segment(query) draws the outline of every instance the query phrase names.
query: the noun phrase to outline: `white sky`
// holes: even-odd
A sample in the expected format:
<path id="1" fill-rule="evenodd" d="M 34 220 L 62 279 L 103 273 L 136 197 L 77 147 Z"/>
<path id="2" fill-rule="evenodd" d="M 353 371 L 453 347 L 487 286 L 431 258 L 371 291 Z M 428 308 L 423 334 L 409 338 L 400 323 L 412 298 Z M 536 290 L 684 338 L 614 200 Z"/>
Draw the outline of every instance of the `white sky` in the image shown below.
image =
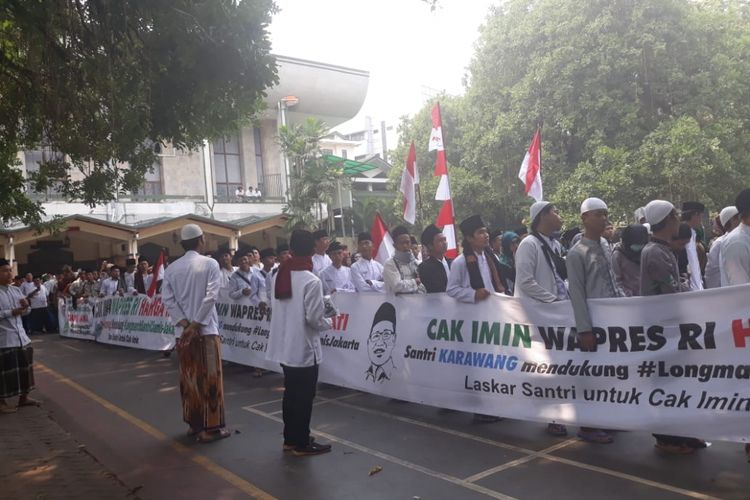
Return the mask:
<path id="1" fill-rule="evenodd" d="M 499 0 L 439 0 L 439 7 L 432 13 L 428 4 L 420 0 L 275 0 L 281 11 L 274 17 L 271 27 L 272 49 L 275 53 L 370 71 L 370 84 L 363 108 L 353 120 L 336 128 L 345 132 L 363 129 L 366 115 L 372 116 L 375 125 L 384 119 L 388 125 L 396 125 L 399 116 L 416 112 L 431 95 L 443 90 L 451 94 L 463 93 L 462 81 L 472 56 L 479 26 L 483 24 L 490 7 Z"/>

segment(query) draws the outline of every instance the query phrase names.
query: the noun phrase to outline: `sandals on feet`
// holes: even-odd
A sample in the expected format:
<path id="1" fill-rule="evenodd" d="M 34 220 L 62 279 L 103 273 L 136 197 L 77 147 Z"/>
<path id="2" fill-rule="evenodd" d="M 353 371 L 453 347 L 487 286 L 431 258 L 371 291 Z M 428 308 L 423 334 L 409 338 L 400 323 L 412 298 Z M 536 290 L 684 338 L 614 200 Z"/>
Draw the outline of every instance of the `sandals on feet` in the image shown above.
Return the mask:
<path id="1" fill-rule="evenodd" d="M 19 401 L 18 406 L 19 408 L 22 407 L 34 406 L 37 407 L 41 406 L 41 401 L 39 401 L 28 397 L 22 401 Z"/>
<path id="2" fill-rule="evenodd" d="M 231 436 L 231 432 L 226 429 L 221 429 L 218 431 L 206 434 L 202 433 L 198 435 L 197 441 L 201 443 L 211 443 Z"/>
<path id="3" fill-rule="evenodd" d="M 614 441 L 613 437 L 609 434 L 602 430 L 593 430 L 589 431 L 579 430 L 577 436 L 584 441 L 600 444 L 610 444 Z"/>
<path id="4" fill-rule="evenodd" d="M 550 423 L 547 428 L 547 431 L 550 435 L 558 437 L 563 437 L 568 435 L 568 432 L 566 426 L 562 424 Z"/>

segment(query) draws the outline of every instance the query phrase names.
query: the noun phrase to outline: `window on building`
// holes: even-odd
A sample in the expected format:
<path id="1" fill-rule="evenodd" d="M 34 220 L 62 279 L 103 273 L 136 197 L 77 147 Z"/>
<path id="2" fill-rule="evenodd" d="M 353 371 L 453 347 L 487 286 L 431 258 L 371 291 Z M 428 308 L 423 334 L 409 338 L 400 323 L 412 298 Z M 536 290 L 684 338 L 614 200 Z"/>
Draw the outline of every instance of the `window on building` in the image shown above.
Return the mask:
<path id="1" fill-rule="evenodd" d="M 40 193 L 37 192 L 30 178 L 33 173 L 39 172 L 41 163 L 42 164 L 52 160 L 57 160 L 64 161 L 64 155 L 47 148 L 39 150 L 24 151 L 24 156 L 25 164 L 27 175 L 27 191 L 32 195 L 39 195 L 49 197 L 57 197 L 61 196 L 61 188 L 60 183 L 53 183 L 44 191 Z"/>
<path id="2" fill-rule="evenodd" d="M 253 127 L 255 159 L 256 171 L 258 187 L 262 192 L 265 192 L 265 179 L 262 154 L 261 131 L 259 127 Z"/>
<path id="3" fill-rule="evenodd" d="M 331 149 L 321 149 L 321 153 L 324 155 L 331 155 L 333 154 L 333 150 Z"/>
<path id="4" fill-rule="evenodd" d="M 147 196 L 159 196 L 163 194 L 162 187 L 162 165 L 161 158 L 157 158 L 152 167 L 152 171 L 146 173 L 144 177 L 144 182 L 141 188 L 140 187 L 135 194 Z"/>
<path id="5" fill-rule="evenodd" d="M 238 135 L 235 134 L 213 142 L 213 163 L 216 194 L 216 198 L 227 199 L 234 196 L 236 189 L 242 187 L 242 183 L 241 161 L 239 139 Z"/>
<path id="6" fill-rule="evenodd" d="M 347 159 L 347 150 L 343 149 L 342 148 L 341 156 L 343 159 Z"/>

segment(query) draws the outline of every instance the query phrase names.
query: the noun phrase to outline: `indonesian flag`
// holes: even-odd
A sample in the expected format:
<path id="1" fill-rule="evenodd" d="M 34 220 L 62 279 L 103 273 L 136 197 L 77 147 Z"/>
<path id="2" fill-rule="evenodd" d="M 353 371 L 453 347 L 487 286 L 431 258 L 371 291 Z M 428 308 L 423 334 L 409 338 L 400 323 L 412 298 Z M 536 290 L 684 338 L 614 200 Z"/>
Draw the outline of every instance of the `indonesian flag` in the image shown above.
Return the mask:
<path id="1" fill-rule="evenodd" d="M 446 157 L 444 147 L 442 131 L 442 123 L 439 104 L 437 102 L 431 112 L 432 124 L 432 128 L 431 135 L 428 147 L 428 151 L 437 151 L 434 175 L 441 177 L 435 198 L 437 200 L 451 200 Z"/>
<path id="2" fill-rule="evenodd" d="M 525 186 L 525 193 L 537 201 L 543 200 L 543 192 L 541 174 L 541 131 L 538 127 L 532 139 L 531 144 L 523 160 L 518 176 Z"/>
<path id="3" fill-rule="evenodd" d="M 431 113 L 432 123 L 432 130 L 429 144 L 428 151 L 437 151 L 434 175 L 440 177 L 440 181 L 436 194 L 435 199 L 444 201 L 437 218 L 435 225 L 442 229 L 444 235 L 446 236 L 448 248 L 445 256 L 452 259 L 457 257 L 457 245 L 455 231 L 455 217 L 452 203 L 446 158 L 443 141 L 442 128 L 442 121 L 440 111 L 439 103 L 436 103 Z"/>
<path id="4" fill-rule="evenodd" d="M 164 277 L 164 251 L 162 250 L 156 263 L 152 271 L 152 280 L 149 288 L 147 292 L 148 297 L 152 297 L 155 295 L 158 285 L 158 283 L 162 281 Z"/>
<path id="5" fill-rule="evenodd" d="M 446 258 L 454 259 L 458 256 L 455 229 L 454 213 L 453 209 L 452 200 L 445 200 L 437 218 L 436 225 L 441 229 L 447 240 L 447 244 L 448 248 L 445 254 Z"/>
<path id="6" fill-rule="evenodd" d="M 412 141 L 408 154 L 405 168 L 402 175 L 400 190 L 404 198 L 403 215 L 403 219 L 410 224 L 414 224 L 416 220 L 416 187 L 419 183 L 419 175 L 416 163 L 416 155 L 414 143 Z"/>
<path id="7" fill-rule="evenodd" d="M 375 249 L 375 254 L 374 259 L 382 264 L 384 264 L 388 259 L 394 255 L 395 250 L 392 238 L 385 223 L 382 219 L 379 213 L 376 212 L 371 233 L 373 245 Z"/>

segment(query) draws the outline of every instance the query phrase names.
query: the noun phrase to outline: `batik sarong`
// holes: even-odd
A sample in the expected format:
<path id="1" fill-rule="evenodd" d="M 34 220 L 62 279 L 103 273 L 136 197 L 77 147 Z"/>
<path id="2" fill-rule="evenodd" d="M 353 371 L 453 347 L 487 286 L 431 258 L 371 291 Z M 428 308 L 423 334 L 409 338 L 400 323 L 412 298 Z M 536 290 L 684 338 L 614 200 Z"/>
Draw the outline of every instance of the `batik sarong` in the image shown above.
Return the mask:
<path id="1" fill-rule="evenodd" d="M 179 350 L 180 373 L 180 389 L 183 411 L 183 418 L 193 431 L 197 432 L 206 431 L 211 432 L 225 427 L 225 421 L 222 366 L 220 351 L 220 337 L 215 335 L 197 337 Z"/>

